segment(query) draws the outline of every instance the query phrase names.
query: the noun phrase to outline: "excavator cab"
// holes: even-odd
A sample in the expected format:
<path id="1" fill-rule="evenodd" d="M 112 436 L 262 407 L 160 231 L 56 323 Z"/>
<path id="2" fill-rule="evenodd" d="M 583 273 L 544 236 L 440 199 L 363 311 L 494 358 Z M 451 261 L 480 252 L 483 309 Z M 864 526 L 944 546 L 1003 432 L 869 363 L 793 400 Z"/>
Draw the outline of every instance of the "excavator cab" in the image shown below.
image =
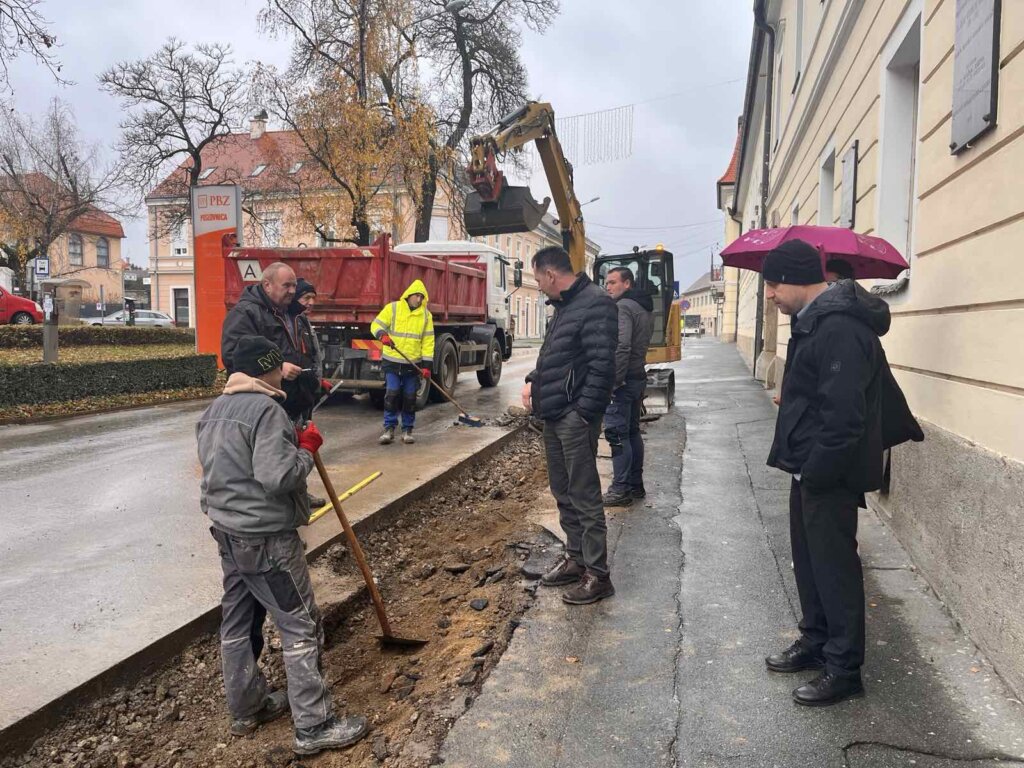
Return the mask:
<path id="1" fill-rule="evenodd" d="M 486 201 L 479 192 L 475 191 L 467 196 L 464 213 L 464 221 L 467 234 L 472 237 L 533 231 L 539 225 L 551 202 L 550 198 L 545 198 L 541 204 L 535 201 L 528 187 L 519 187 L 502 184 L 500 192 L 496 200 Z"/>

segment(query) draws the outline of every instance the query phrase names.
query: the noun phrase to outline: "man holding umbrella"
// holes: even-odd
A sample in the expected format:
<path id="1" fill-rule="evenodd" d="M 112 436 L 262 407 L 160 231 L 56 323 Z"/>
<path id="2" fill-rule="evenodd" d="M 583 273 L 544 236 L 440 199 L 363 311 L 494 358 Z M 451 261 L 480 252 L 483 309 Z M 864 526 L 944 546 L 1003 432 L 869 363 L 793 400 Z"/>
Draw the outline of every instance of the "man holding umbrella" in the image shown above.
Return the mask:
<path id="1" fill-rule="evenodd" d="M 792 337 L 787 355 L 779 414 L 768 464 L 793 475 L 790 496 L 790 528 L 794 569 L 803 617 L 799 624 L 801 636 L 791 647 L 766 659 L 767 668 L 774 672 L 823 671 L 816 678 L 792 692 L 797 704 L 823 707 L 864 693 L 860 672 L 865 653 L 865 612 L 863 578 L 856 537 L 859 507 L 864 505 L 863 493 L 880 488 L 882 481 L 882 394 L 885 365 L 880 339 L 891 325 L 888 305 L 849 280 L 829 286 L 825 281 L 820 252 L 803 240 L 788 240 L 765 255 L 762 269 L 766 297 L 792 318 Z"/>

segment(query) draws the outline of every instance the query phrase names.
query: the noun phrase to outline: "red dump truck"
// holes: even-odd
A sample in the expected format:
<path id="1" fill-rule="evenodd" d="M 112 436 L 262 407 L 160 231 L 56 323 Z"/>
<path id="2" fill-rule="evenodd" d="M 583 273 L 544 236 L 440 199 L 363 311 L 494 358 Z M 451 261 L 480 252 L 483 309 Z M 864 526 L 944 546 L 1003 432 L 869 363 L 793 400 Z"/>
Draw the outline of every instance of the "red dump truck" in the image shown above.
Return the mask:
<path id="1" fill-rule="evenodd" d="M 225 297 L 228 308 L 235 304 L 246 286 L 260 281 L 263 268 L 280 260 L 317 288 L 317 303 L 310 316 L 325 353 L 325 375 L 334 382 L 342 380 L 339 392 L 367 392 L 377 405 L 383 401 L 384 377 L 381 367 L 381 345 L 373 336 L 369 325 L 386 303 L 397 300 L 408 285 L 418 278 L 426 285 L 435 329 L 434 380 L 451 394 L 459 373 L 475 371 L 481 387 L 494 387 L 500 379 L 503 364 L 512 354 L 512 338 L 508 331 L 507 280 L 510 264 L 501 252 L 483 244 L 468 242 L 417 243 L 392 248 L 389 236 L 383 236 L 370 246 L 338 248 L 238 248 L 225 250 Z M 419 392 L 420 407 L 437 394 L 424 383 Z M 514 270 L 514 283 L 521 282 L 521 270 Z"/>

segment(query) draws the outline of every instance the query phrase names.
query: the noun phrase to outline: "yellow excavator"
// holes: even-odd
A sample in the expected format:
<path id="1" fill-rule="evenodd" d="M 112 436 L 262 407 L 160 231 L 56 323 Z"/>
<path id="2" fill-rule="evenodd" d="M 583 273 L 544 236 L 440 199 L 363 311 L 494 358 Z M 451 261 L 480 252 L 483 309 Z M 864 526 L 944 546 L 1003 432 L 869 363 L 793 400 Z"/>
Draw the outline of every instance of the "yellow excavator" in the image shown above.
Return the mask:
<path id="1" fill-rule="evenodd" d="M 528 187 L 509 186 L 497 163 L 500 156 L 534 141 L 554 200 L 565 248 L 577 273 L 586 271 L 586 238 L 581 205 L 574 191 L 572 165 L 565 157 L 556 133 L 554 110 L 549 103 L 529 102 L 520 109 L 506 116 L 489 132 L 471 139 L 467 174 L 474 191 L 468 195 L 463 216 L 467 233 L 472 237 L 531 231 L 538 226 L 552 201 L 549 197 L 538 204 Z M 681 360 L 681 336 L 679 306 L 674 300 L 673 255 L 659 245 L 649 250 L 634 249 L 630 254 L 596 256 L 592 277 L 601 286 L 609 270 L 621 266 L 630 268 L 636 278 L 637 288 L 648 292 L 653 298 L 655 329 L 646 361 L 649 366 Z M 674 370 L 649 368 L 645 406 L 648 413 L 666 413 L 674 402 Z"/>

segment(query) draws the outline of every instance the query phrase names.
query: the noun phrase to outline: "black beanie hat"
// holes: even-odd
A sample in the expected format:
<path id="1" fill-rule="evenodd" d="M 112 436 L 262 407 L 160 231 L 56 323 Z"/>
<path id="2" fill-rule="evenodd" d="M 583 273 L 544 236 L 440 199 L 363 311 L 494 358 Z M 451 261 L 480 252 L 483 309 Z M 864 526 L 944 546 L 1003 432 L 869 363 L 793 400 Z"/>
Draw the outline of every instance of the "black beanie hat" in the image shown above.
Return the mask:
<path id="1" fill-rule="evenodd" d="M 312 293 L 314 296 L 317 292 L 314 286 L 309 282 L 303 278 L 298 278 L 297 280 L 295 298 L 296 301 L 304 295 Z"/>
<path id="2" fill-rule="evenodd" d="M 234 356 L 234 369 L 253 377 L 259 377 L 283 365 L 283 357 L 277 345 L 261 336 L 249 335 L 240 338 L 236 346 Z"/>
<path id="3" fill-rule="evenodd" d="M 764 281 L 794 285 L 811 285 L 825 282 L 820 253 L 816 248 L 803 240 L 793 239 L 781 244 L 766 255 L 763 262 L 762 273 Z"/>

